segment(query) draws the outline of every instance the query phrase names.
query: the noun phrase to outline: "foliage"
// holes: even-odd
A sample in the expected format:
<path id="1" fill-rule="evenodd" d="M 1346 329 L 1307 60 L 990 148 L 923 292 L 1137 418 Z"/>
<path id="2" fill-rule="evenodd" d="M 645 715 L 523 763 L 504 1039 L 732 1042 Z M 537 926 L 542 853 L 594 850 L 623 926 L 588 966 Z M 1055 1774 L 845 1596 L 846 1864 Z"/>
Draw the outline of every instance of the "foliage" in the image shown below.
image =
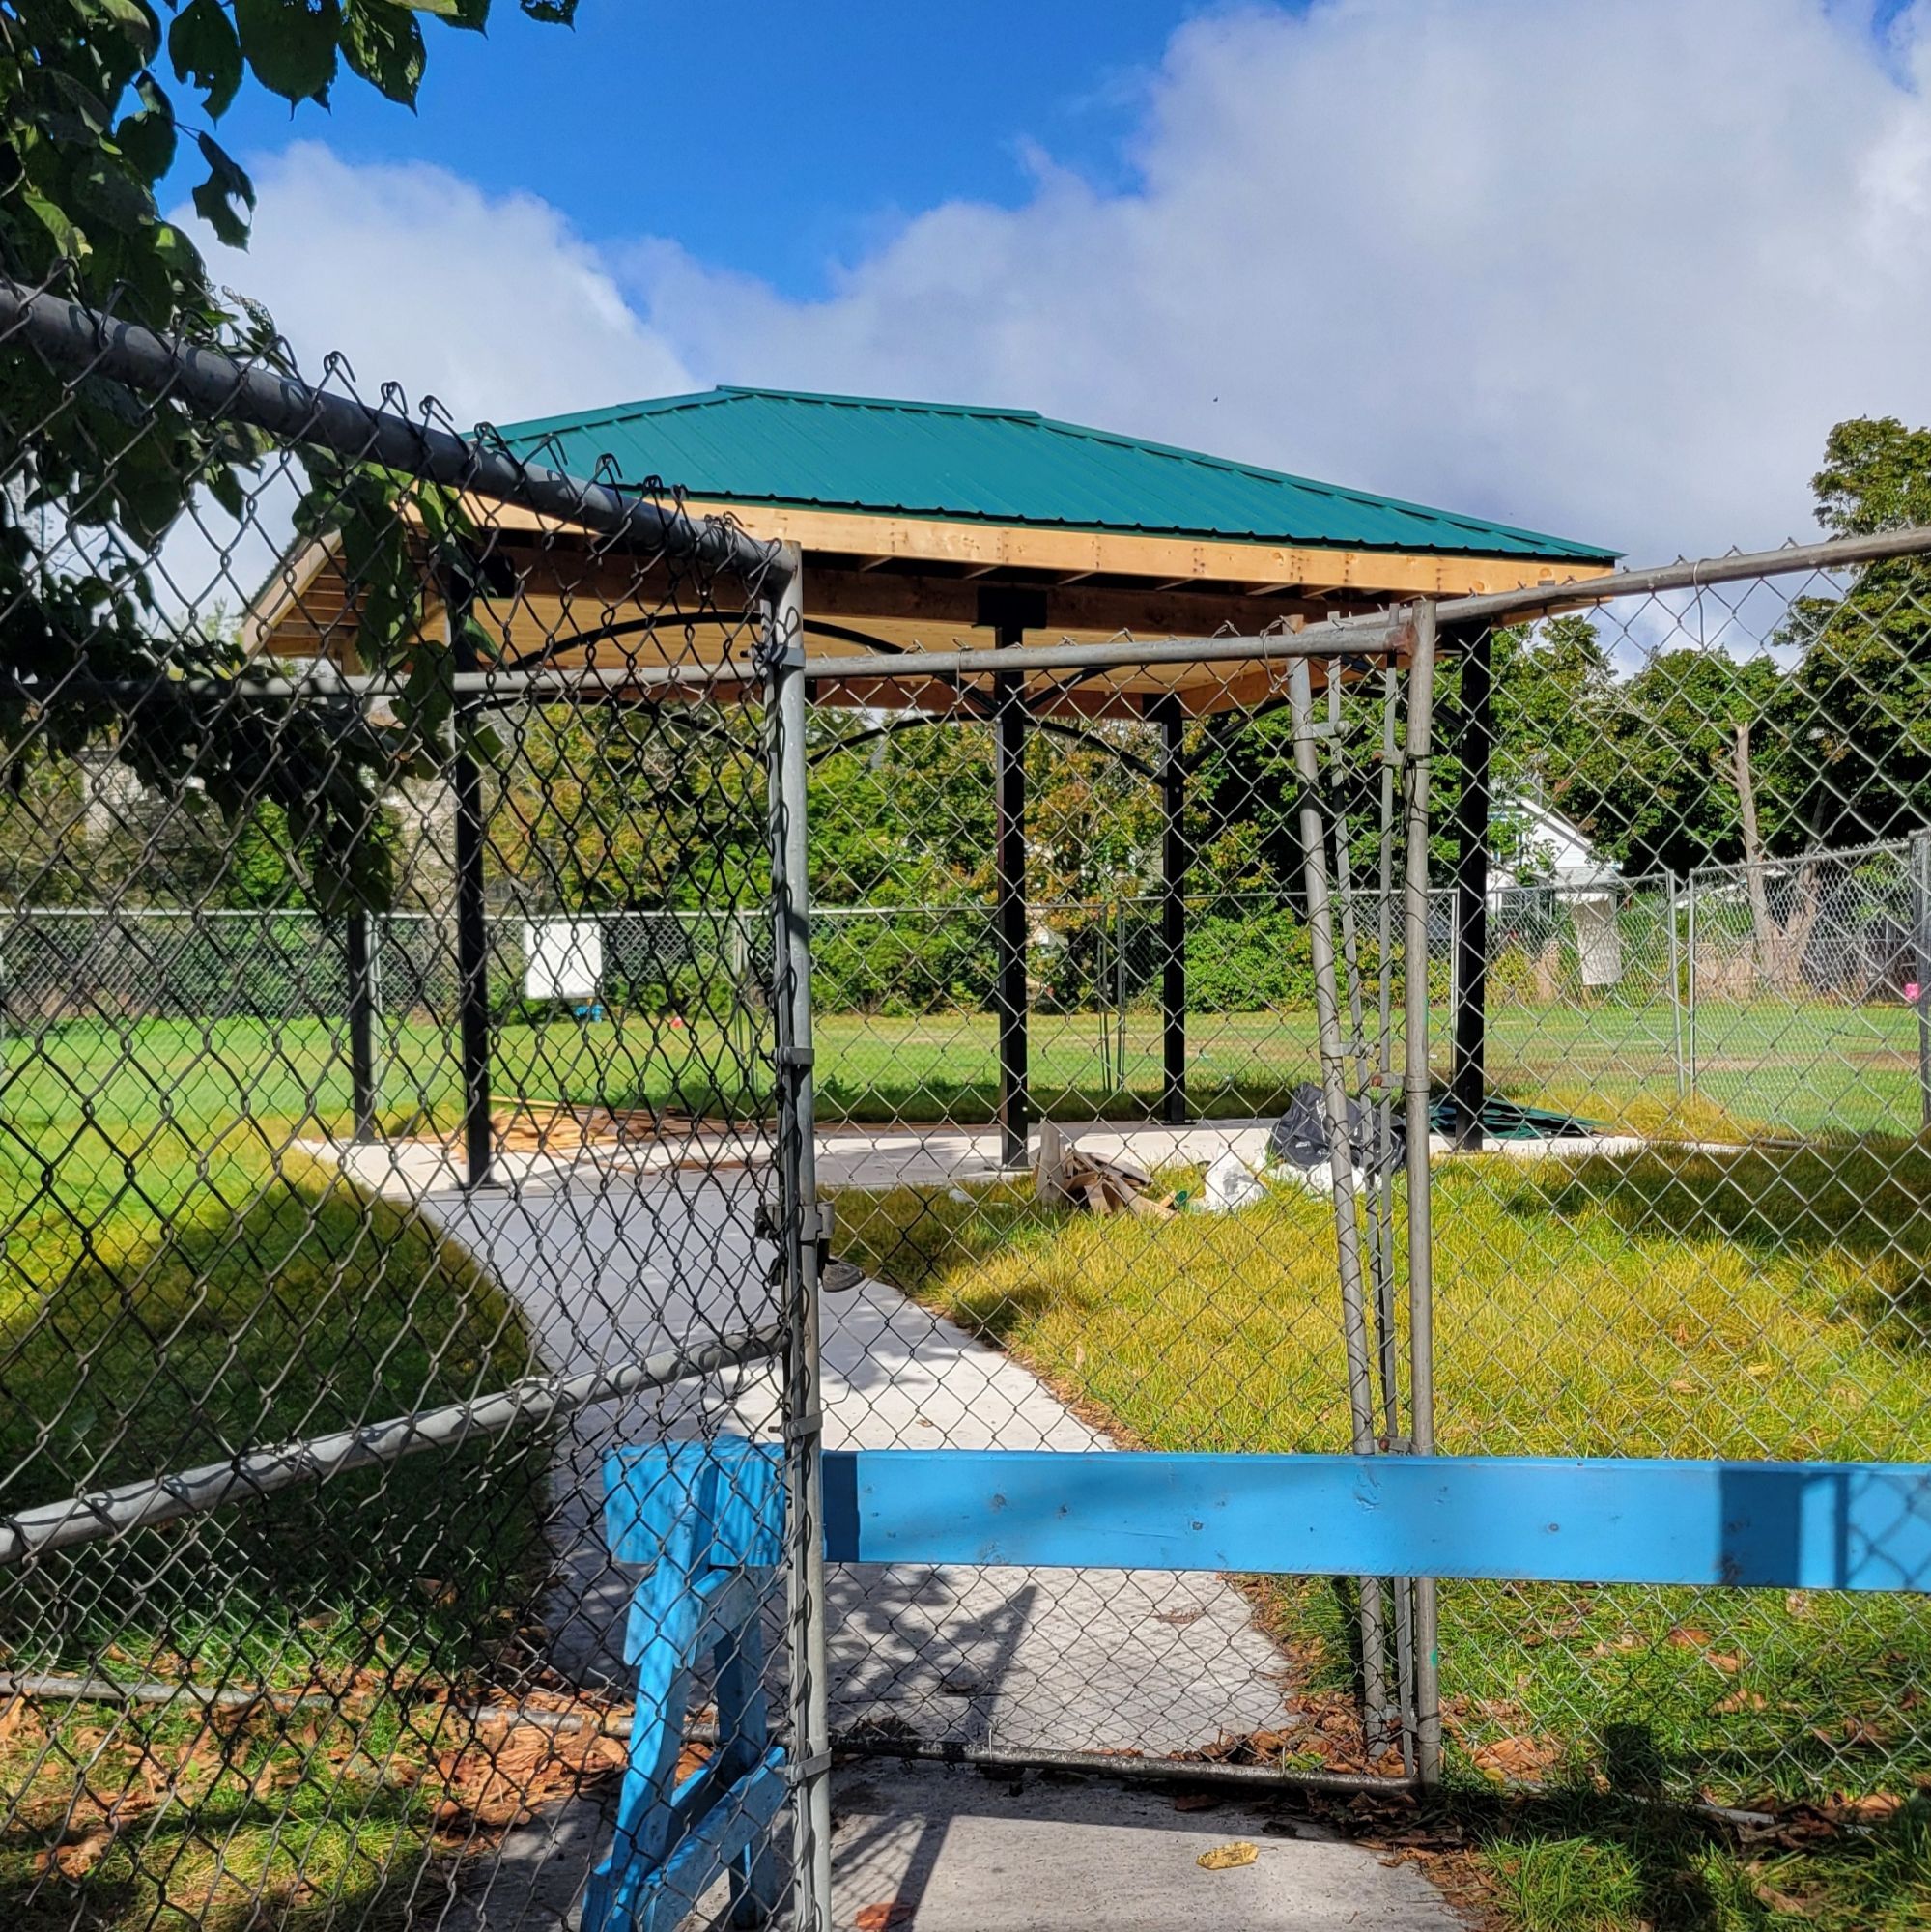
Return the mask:
<path id="1" fill-rule="evenodd" d="M 231 677 L 242 661 L 233 638 L 165 616 L 151 561 L 170 528 L 201 493 L 239 519 L 270 445 L 253 430 L 203 420 L 172 397 L 139 404 L 112 383 L 72 378 L 17 350 L 0 360 L 0 421 L 35 425 L 0 493 L 0 737 L 15 748 L 6 779 L 18 791 L 34 746 L 57 756 L 103 740 L 154 789 L 177 796 L 189 780 L 234 819 L 270 799 L 308 851 L 311 888 L 320 897 L 381 903 L 389 888 L 385 844 L 364 837 L 383 788 L 426 754 L 447 679 L 429 652 L 395 730 L 375 730 L 355 707 L 302 704 L 279 713 L 221 703 L 186 681 Z M 211 131 L 248 77 L 289 100 L 324 103 L 344 69 L 405 105 L 413 101 L 425 67 L 420 14 L 480 32 L 490 0 L 175 0 L 167 28 L 149 0 L 0 0 L 0 268 L 11 277 L 275 366 L 286 364 L 270 320 L 255 304 L 221 299 L 193 242 L 160 213 L 157 196 L 186 137 L 207 171 L 190 198 L 222 242 L 244 246 L 255 199 L 251 182 Z M 394 660 L 407 637 L 395 596 L 406 550 L 395 480 L 313 461 L 298 527 L 340 529 L 365 607 L 357 646 L 372 668 Z M 568 21 L 575 0 L 522 0 L 533 17 Z M 138 701 L 140 732 L 117 729 Z M 40 535 L 51 526 L 63 539 L 50 555 Z"/>

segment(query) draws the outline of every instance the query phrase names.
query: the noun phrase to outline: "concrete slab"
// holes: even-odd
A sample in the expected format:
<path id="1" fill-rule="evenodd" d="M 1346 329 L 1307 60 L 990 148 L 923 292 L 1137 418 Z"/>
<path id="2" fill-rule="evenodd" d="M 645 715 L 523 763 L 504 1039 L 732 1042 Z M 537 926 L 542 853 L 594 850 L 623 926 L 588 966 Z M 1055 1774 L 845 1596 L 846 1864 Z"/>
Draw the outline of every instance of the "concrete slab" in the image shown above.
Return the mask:
<path id="1" fill-rule="evenodd" d="M 1126 1932 L 1465 1932 L 1463 1922 L 1421 1874 L 1406 1866 L 1385 1866 L 1374 1853 L 1305 1820 L 1286 1821 L 1263 1807 L 1232 1802 L 1208 1812 L 1177 1812 L 1170 1794 L 1134 1785 L 1029 1776 L 1017 1785 L 951 1768 L 869 1766 L 844 1769 L 834 1781 L 834 1926 L 846 1932 L 1063 1932 L 1087 1925 Z M 1202 1852 L 1236 1839 L 1252 1842 L 1259 1854 L 1251 1865 L 1211 1872 L 1197 1864 Z"/>

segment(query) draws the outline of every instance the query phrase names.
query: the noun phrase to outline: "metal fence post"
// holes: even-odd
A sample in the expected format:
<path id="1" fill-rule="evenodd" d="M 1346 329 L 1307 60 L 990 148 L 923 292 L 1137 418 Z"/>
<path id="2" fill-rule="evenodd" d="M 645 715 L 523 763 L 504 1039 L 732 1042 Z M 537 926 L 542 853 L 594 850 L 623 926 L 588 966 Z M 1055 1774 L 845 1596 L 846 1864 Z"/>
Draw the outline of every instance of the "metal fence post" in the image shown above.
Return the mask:
<path id="1" fill-rule="evenodd" d="M 1178 1126 L 1189 1119 L 1186 1090 L 1186 882 L 1189 859 L 1185 832 L 1186 769 L 1184 752 L 1184 716 L 1177 699 L 1165 697 L 1151 708 L 1161 732 L 1159 770 L 1162 811 L 1162 858 L 1160 909 L 1163 1120 Z"/>
<path id="2" fill-rule="evenodd" d="M 1697 961 L 1697 868 L 1691 867 L 1686 876 L 1688 902 L 1686 921 L 1686 976 L 1685 1021 L 1687 1074 L 1690 1097 L 1695 1097 L 1698 1086 L 1697 999 L 1698 983 Z"/>
<path id="3" fill-rule="evenodd" d="M 377 1139 L 378 1087 L 374 1046 L 374 1033 L 378 1003 L 376 917 L 364 907 L 349 915 L 345 929 L 354 1140 L 364 1143 Z"/>
<path id="4" fill-rule="evenodd" d="M 464 1187 L 473 1189 L 489 1186 L 495 1179 L 490 1077 L 491 1039 L 484 866 L 486 832 L 482 779 L 470 745 L 481 715 L 482 697 L 473 694 L 458 697 L 453 722 L 456 740 L 451 773 L 455 803 L 454 844 L 460 1049 L 463 1082 Z M 445 619 L 448 649 L 458 675 L 477 670 L 476 652 L 469 632 L 471 586 L 453 569 L 444 576 Z"/>
<path id="5" fill-rule="evenodd" d="M 1672 1038 L 1676 1092 L 1679 1102 L 1685 1097 L 1687 1089 L 1686 1075 L 1684 1021 L 1682 999 L 1680 946 L 1678 923 L 1677 881 L 1673 869 L 1664 873 L 1668 926 L 1667 958 L 1672 1022 Z"/>
<path id="6" fill-rule="evenodd" d="M 1405 761 L 1404 1031 L 1410 1345 L 1410 1432 L 1416 1455 L 1434 1451 L 1434 1335 L 1432 1251 L 1429 946 L 1429 781 L 1432 742 L 1436 619 L 1433 604 L 1417 605 L 1410 668 Z M 1441 1776 L 1442 1738 L 1439 1688 L 1438 1604 L 1434 1578 L 1414 1578 L 1416 1770 L 1423 1786 L 1437 1784 Z"/>
<path id="7" fill-rule="evenodd" d="M 773 994 L 777 1045 L 780 1212 L 777 1232 L 787 1294 L 788 1347 L 784 1417 L 788 1513 L 787 1609 L 791 1677 L 792 1771 L 797 1804 L 793 1843 L 793 1922 L 800 1932 L 831 1932 L 830 1740 L 821 1459 L 823 1423 L 819 1303 L 819 1209 L 815 1178 L 806 745 L 807 715 L 802 561 L 789 546 L 777 560 L 789 572 L 768 611 L 766 706 L 774 925 Z"/>

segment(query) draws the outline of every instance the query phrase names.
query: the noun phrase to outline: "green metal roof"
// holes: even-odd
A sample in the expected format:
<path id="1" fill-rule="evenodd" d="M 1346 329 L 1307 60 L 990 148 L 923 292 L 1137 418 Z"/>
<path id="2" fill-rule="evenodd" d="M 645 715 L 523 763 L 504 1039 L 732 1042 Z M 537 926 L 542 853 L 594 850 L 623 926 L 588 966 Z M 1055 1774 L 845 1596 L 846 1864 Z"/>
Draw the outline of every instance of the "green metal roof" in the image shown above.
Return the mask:
<path id="1" fill-rule="evenodd" d="M 825 395 L 759 388 L 720 387 L 702 393 L 648 400 L 507 425 L 498 432 L 515 451 L 582 474 L 606 473 L 637 486 L 654 477 L 699 499 L 1101 531 L 1404 552 L 1518 555 L 1565 561 L 1612 562 L 1612 551 L 1045 417 L 1036 412 Z"/>

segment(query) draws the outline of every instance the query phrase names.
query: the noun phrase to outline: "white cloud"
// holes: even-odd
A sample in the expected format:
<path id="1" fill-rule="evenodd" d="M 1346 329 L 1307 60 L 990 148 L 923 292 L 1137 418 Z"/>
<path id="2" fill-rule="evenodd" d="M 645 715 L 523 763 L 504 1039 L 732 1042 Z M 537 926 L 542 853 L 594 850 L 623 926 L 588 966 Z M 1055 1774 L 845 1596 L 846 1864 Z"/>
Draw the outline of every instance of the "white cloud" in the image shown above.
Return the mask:
<path id="1" fill-rule="evenodd" d="M 668 393 L 695 386 L 684 365 L 628 303 L 606 264 L 573 231 L 565 215 L 530 192 L 494 198 L 447 170 L 427 165 L 352 166 L 316 142 L 304 141 L 249 163 L 260 200 L 247 253 L 223 249 L 197 231 L 214 276 L 264 301 L 290 339 L 304 372 L 316 373 L 331 350 L 350 359 L 358 391 L 371 399 L 383 382 L 400 383 L 412 403 L 432 395 L 464 426 L 484 418 L 504 421 L 623 397 Z"/>
<path id="2" fill-rule="evenodd" d="M 1300 14 L 1248 9 L 1194 20 L 1176 34 L 1145 95 L 1132 191 L 1107 194 L 1041 160 L 1032 197 L 1013 210 L 959 202 L 929 210 L 838 272 L 825 299 L 794 301 L 657 240 L 599 257 L 539 200 L 495 201 L 435 169 L 353 169 L 307 146 L 262 169 L 261 239 L 244 273 L 304 348 L 344 344 L 361 370 L 435 388 L 460 412 L 506 418 L 720 380 L 1011 403 L 1625 547 L 1636 555 L 1774 542 L 1808 528 L 1807 480 L 1831 422 L 1865 411 L 1931 420 L 1931 111 L 1918 86 L 1931 75 L 1921 0 L 1881 45 L 1862 14 L 1807 0 L 1324 0 Z"/>
<path id="3" fill-rule="evenodd" d="M 1806 482 L 1832 421 L 1865 411 L 1931 418 L 1931 367 L 1921 322 L 1931 298 L 1931 111 L 1915 85 L 1931 68 L 1908 17 L 1886 48 L 1863 20 L 1804 0 L 1328 0 L 1298 15 L 1248 9 L 1192 22 L 1172 40 L 1138 138 L 1139 188 L 1108 197 L 1049 172 L 1016 212 L 959 204 L 933 210 L 844 273 L 829 300 L 800 305 L 764 298 L 660 250 L 634 271 L 653 319 L 696 365 L 763 380 L 1008 401 L 1629 548 L 1637 554 L 1777 540 L 1809 526 Z"/>

